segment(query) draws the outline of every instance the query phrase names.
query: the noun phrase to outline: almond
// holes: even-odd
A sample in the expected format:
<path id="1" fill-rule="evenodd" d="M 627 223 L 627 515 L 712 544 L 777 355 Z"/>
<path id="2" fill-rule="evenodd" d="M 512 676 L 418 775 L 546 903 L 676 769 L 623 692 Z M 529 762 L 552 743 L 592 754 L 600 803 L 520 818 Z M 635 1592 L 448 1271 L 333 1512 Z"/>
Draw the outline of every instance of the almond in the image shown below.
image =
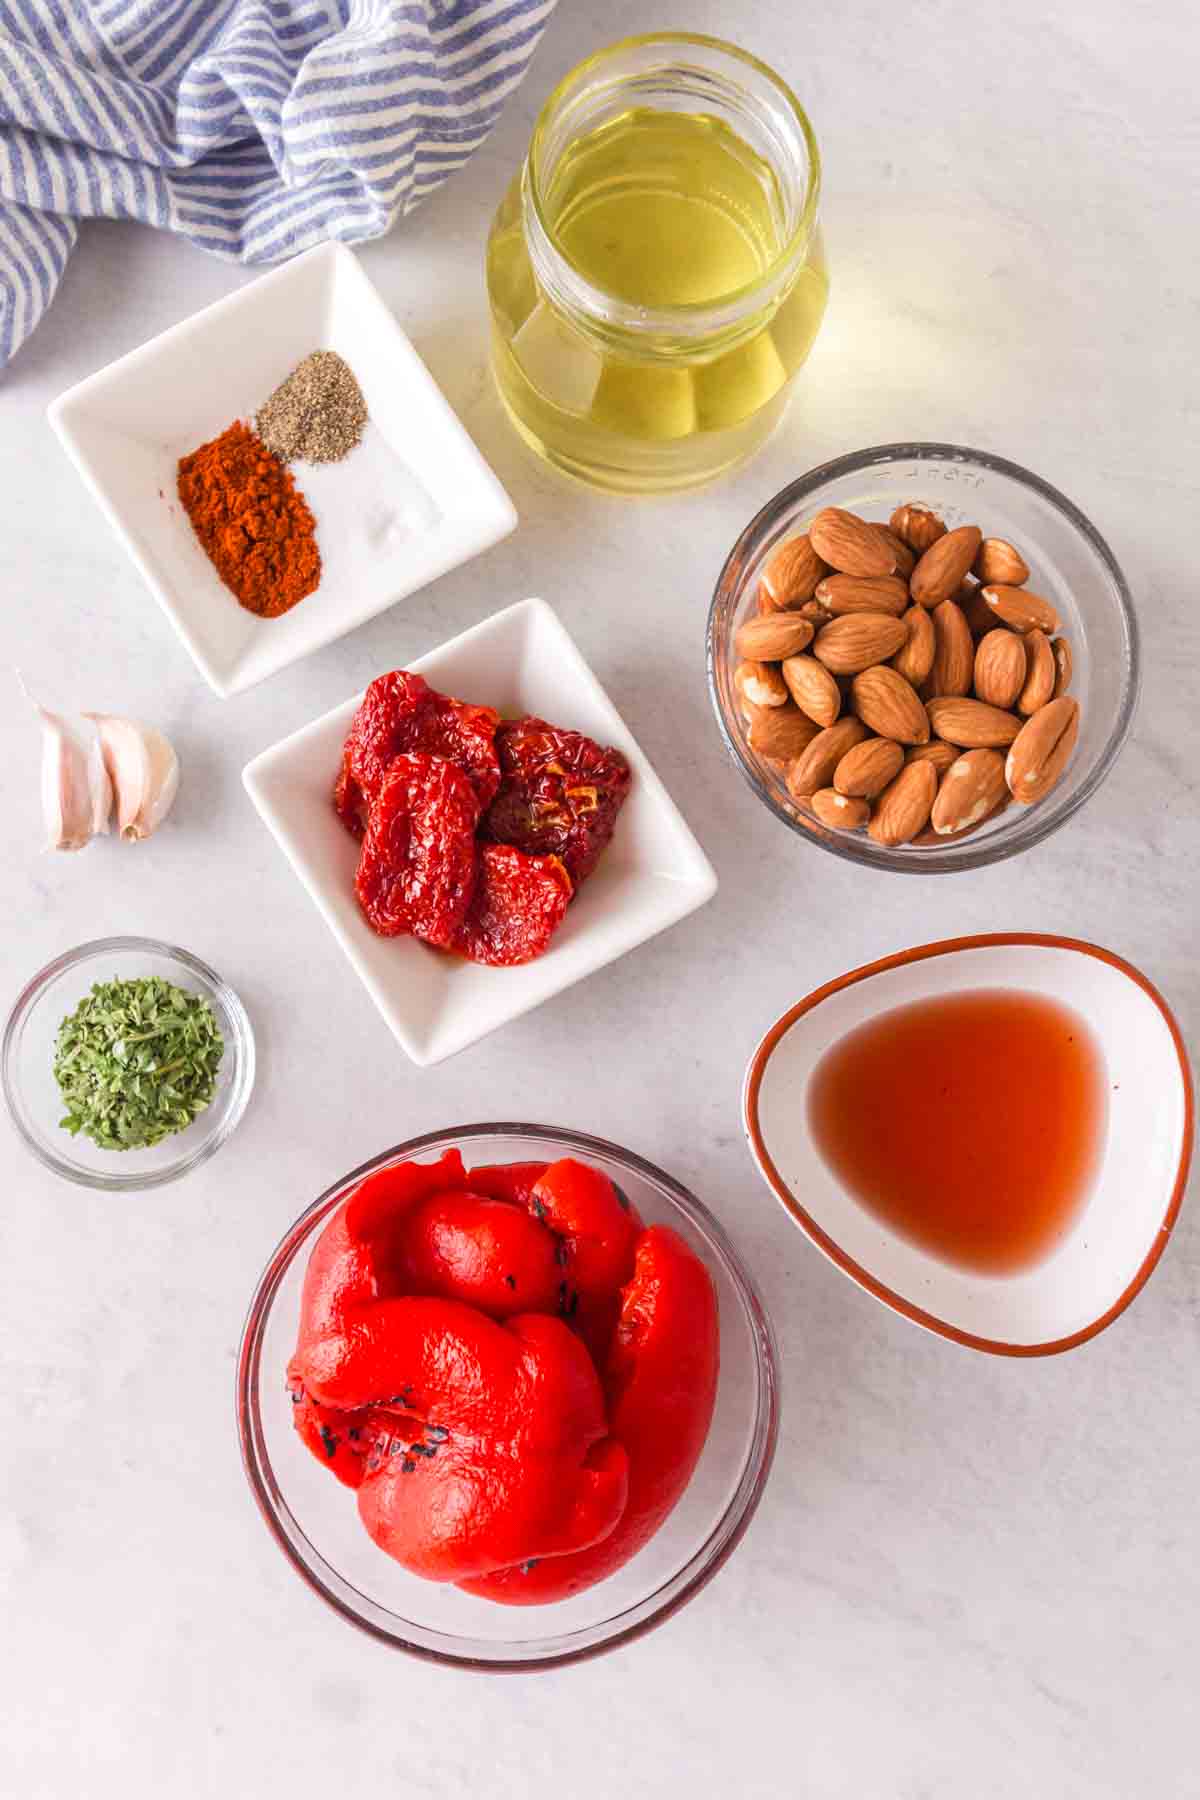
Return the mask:
<path id="1" fill-rule="evenodd" d="M 917 559 L 912 548 L 889 526 L 877 525 L 876 528 L 884 538 L 895 556 L 895 574 L 906 582 L 911 575 Z"/>
<path id="2" fill-rule="evenodd" d="M 1023 588 L 990 584 L 981 588 L 982 597 L 997 620 L 1022 633 L 1037 628 L 1050 637 L 1058 631 L 1060 622 L 1057 612 L 1048 600 Z"/>
<path id="3" fill-rule="evenodd" d="M 813 811 L 821 822 L 833 828 L 856 829 L 867 823 L 871 813 L 870 803 L 865 798 L 846 796 L 831 787 L 827 787 L 814 792 L 809 802 Z"/>
<path id="4" fill-rule="evenodd" d="M 998 627 L 987 633 L 976 647 L 974 666 L 974 689 L 977 698 L 992 705 L 1007 709 L 1013 706 L 1025 683 L 1027 670 L 1026 641 L 1019 635 Z"/>
<path id="5" fill-rule="evenodd" d="M 872 840 L 886 846 L 897 846 L 911 841 L 927 824 L 938 787 L 938 776 L 931 763 L 925 762 L 908 763 L 876 799 L 868 830 Z"/>
<path id="6" fill-rule="evenodd" d="M 881 737 L 891 739 L 899 744 L 914 745 L 926 742 L 930 736 L 928 717 L 913 687 L 894 668 L 876 665 L 857 675 L 852 684 L 854 709 L 860 719 Z"/>
<path id="7" fill-rule="evenodd" d="M 818 555 L 836 571 L 856 576 L 878 576 L 893 574 L 896 564 L 895 554 L 875 527 L 852 513 L 836 507 L 827 507 L 817 514 L 810 530 L 811 541 Z"/>
<path id="8" fill-rule="evenodd" d="M 773 552 L 761 574 L 759 583 L 760 597 L 765 595 L 771 608 L 776 610 L 793 608 L 812 597 L 818 582 L 826 572 L 826 566 L 815 550 L 808 533 L 787 540 Z"/>
<path id="9" fill-rule="evenodd" d="M 889 521 L 889 528 L 914 551 L 918 558 L 924 554 L 934 542 L 946 535 L 947 528 L 939 516 L 930 509 L 918 504 L 908 504 L 898 507 L 892 514 Z"/>
<path id="10" fill-rule="evenodd" d="M 907 641 L 891 660 L 891 666 L 916 688 L 929 676 L 934 661 L 936 642 L 931 616 L 923 607 L 913 604 L 904 614 L 902 620 L 908 632 Z"/>
<path id="11" fill-rule="evenodd" d="M 786 660 L 781 666 L 781 672 L 788 691 L 797 707 L 819 726 L 829 726 L 839 717 L 842 701 L 841 693 L 834 676 L 810 655 L 797 655 Z"/>
<path id="12" fill-rule="evenodd" d="M 1056 671 L 1055 684 L 1052 697 L 1056 699 L 1069 689 L 1073 672 L 1073 659 L 1069 641 L 1064 637 L 1058 637 L 1051 642 L 1051 650 L 1054 658 Z"/>
<path id="13" fill-rule="evenodd" d="M 953 843 L 977 830 L 983 825 L 1003 812 L 1012 804 L 1012 797 L 1006 789 L 1004 796 L 986 817 L 957 831 L 946 834 L 939 834 L 931 824 L 911 841 L 916 846 L 941 846 Z"/>
<path id="14" fill-rule="evenodd" d="M 956 602 L 947 600 L 935 607 L 931 615 L 935 639 L 935 653 L 925 687 L 927 698 L 945 695 L 966 695 L 970 691 L 974 673 L 974 643 L 964 615 Z"/>
<path id="15" fill-rule="evenodd" d="M 789 702 L 783 707 L 753 708 L 749 716 L 748 741 L 752 751 L 771 762 L 790 763 L 805 750 L 817 734 L 819 727 Z"/>
<path id="16" fill-rule="evenodd" d="M 866 729 L 857 718 L 847 716 L 817 733 L 804 750 L 788 767 L 787 784 L 793 798 L 800 802 L 810 801 L 813 793 L 829 785 L 835 769 L 847 752 L 867 737 Z"/>
<path id="17" fill-rule="evenodd" d="M 1025 717 L 1030 717 L 1053 697 L 1056 673 L 1055 659 L 1048 638 L 1036 627 L 1021 639 L 1027 651 L 1028 671 L 1016 703 L 1018 712 Z"/>
<path id="18" fill-rule="evenodd" d="M 1022 728 L 1021 721 L 1011 713 L 976 699 L 957 697 L 935 697 L 927 702 L 926 709 L 934 734 L 960 748 L 1004 747 L 1012 743 Z"/>
<path id="19" fill-rule="evenodd" d="M 737 666 L 734 675 L 734 687 L 746 701 L 755 706 L 767 707 L 782 706 L 788 701 L 788 689 L 779 669 L 773 665 L 759 662 L 744 661 Z"/>
<path id="20" fill-rule="evenodd" d="M 840 574 L 826 576 L 817 586 L 815 598 L 826 606 L 833 615 L 843 615 L 855 612 L 883 612 L 899 618 L 909 606 L 908 585 L 896 576 L 866 578 Z"/>
<path id="21" fill-rule="evenodd" d="M 921 556 L 913 572 L 910 583 L 912 598 L 918 603 L 932 608 L 953 597 L 970 569 L 983 537 L 977 526 L 960 526 L 937 539 Z"/>
<path id="22" fill-rule="evenodd" d="M 895 778 L 904 762 L 904 752 L 899 744 L 880 737 L 872 737 L 848 751 L 838 764 L 833 774 L 833 784 L 838 793 L 872 799 Z"/>
<path id="23" fill-rule="evenodd" d="M 939 776 L 945 773 L 961 753 L 959 749 L 938 738 L 931 738 L 929 742 L 909 749 L 905 753 L 905 762 L 928 761 L 934 767 Z"/>
<path id="24" fill-rule="evenodd" d="M 1043 798 L 1060 777 L 1075 746 L 1079 724 L 1079 704 L 1072 696 L 1064 695 L 1045 705 L 1026 722 L 1010 748 L 1006 763 L 1006 780 L 1015 800 L 1020 804 L 1030 804 Z"/>
<path id="25" fill-rule="evenodd" d="M 763 662 L 776 662 L 802 651 L 812 642 L 814 627 L 810 621 L 790 612 L 782 611 L 747 620 L 740 627 L 734 640 L 738 655 L 745 660 Z"/>
<path id="26" fill-rule="evenodd" d="M 1001 538 L 984 538 L 981 543 L 972 566 L 974 573 L 982 583 L 997 583 L 1013 586 L 1019 586 L 1029 579 L 1030 570 L 1024 560 L 1010 542 Z"/>
<path id="27" fill-rule="evenodd" d="M 853 674 L 887 660 L 907 641 L 907 630 L 901 621 L 888 614 L 874 613 L 854 613 L 835 618 L 818 633 L 813 645 L 813 655 L 835 674 Z"/>
<path id="28" fill-rule="evenodd" d="M 931 823 L 938 836 L 948 836 L 980 823 L 993 812 L 1007 794 L 1004 759 L 993 749 L 975 748 L 960 755 L 943 776 L 931 811 Z"/>

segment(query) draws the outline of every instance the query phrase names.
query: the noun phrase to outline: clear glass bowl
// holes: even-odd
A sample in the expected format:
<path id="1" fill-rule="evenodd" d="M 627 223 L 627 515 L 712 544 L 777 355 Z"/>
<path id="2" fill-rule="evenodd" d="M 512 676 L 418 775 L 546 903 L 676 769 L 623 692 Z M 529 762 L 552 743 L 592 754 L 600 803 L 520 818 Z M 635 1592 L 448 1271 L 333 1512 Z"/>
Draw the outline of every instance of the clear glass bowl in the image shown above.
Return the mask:
<path id="1" fill-rule="evenodd" d="M 764 804 L 794 830 L 835 855 L 873 867 L 922 874 L 977 868 L 1032 847 L 1063 825 L 1102 784 L 1128 735 L 1137 698 L 1140 666 L 1138 631 L 1128 586 L 1112 552 L 1088 519 L 1064 496 L 1034 474 L 1000 457 L 950 444 L 914 443 L 870 448 L 825 464 L 791 483 L 765 505 L 738 538 L 722 570 L 710 609 L 707 643 L 708 682 L 721 733 L 735 763 Z M 865 833 L 831 830 L 796 807 L 782 773 L 751 750 L 732 682 L 738 659 L 732 642 L 737 628 L 754 611 L 758 574 L 780 540 L 805 530 L 820 509 L 833 504 L 884 523 L 898 504 L 915 501 L 930 505 L 950 526 L 976 522 L 986 535 L 1011 539 L 1031 565 L 1030 587 L 1053 600 L 1074 653 L 1071 691 L 1081 706 L 1079 738 L 1067 771 L 1044 800 L 1030 807 L 1013 806 L 957 843 L 892 848 L 878 845 Z"/>
<path id="2" fill-rule="evenodd" d="M 759 1502 L 773 1458 L 778 1422 L 777 1354 L 771 1326 L 758 1293 L 721 1226 L 698 1200 L 663 1171 L 614 1144 L 575 1132 L 525 1124 L 498 1123 L 431 1133 L 390 1149 L 341 1178 L 302 1213 L 271 1258 L 251 1302 L 241 1344 L 237 1375 L 237 1414 L 244 1466 L 255 1498 L 274 1537 L 299 1573 L 339 1614 L 386 1643 L 439 1663 L 490 1670 L 546 1669 L 593 1656 L 639 1636 L 677 1611 L 705 1585 L 736 1548 Z M 284 1371 L 295 1346 L 302 1284 L 309 1251 L 329 1215 L 366 1174 L 415 1156 L 431 1160 L 455 1146 L 471 1164 L 579 1156 L 610 1174 L 649 1223 L 669 1223 L 704 1261 L 717 1288 L 720 1317 L 721 1366 L 715 1413 L 705 1449 L 685 1493 L 656 1536 L 625 1567 L 576 1598 L 540 1607 L 505 1607 L 411 1575 L 373 1544 L 360 1522 L 353 1494 L 317 1463 L 294 1430 Z"/>
<path id="3" fill-rule="evenodd" d="M 147 1189 L 178 1179 L 216 1153 L 231 1135 L 244 1113 L 255 1079 L 255 1045 L 251 1025 L 240 999 L 215 971 L 185 950 L 151 939 L 120 935 L 86 943 L 54 959 L 25 986 L 8 1016 L 1 1053 L 4 1095 L 16 1130 L 32 1153 L 51 1171 L 79 1185 L 112 1191 Z M 96 982 L 158 975 L 182 988 L 205 995 L 214 1010 L 225 1046 L 212 1102 L 187 1129 L 146 1150 L 110 1151 L 98 1147 L 81 1134 L 73 1137 L 62 1127 L 63 1103 L 52 1069 L 60 1021 L 74 1010 Z"/>

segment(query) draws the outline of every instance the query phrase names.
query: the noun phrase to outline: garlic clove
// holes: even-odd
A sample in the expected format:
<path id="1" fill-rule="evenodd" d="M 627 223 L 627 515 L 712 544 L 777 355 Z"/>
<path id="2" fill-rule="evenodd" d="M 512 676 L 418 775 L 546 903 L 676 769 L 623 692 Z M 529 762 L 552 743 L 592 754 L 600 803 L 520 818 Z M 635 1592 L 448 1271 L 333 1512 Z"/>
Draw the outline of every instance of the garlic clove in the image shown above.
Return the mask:
<path id="1" fill-rule="evenodd" d="M 118 832 L 124 841 L 137 841 L 149 836 L 163 822 L 173 803 L 178 789 L 179 763 L 173 748 L 161 732 L 128 719 L 110 715 L 88 714 L 95 726 L 105 766 L 116 798 Z"/>
<path id="2" fill-rule="evenodd" d="M 45 708 L 32 698 L 18 672 L 19 684 L 40 717 L 43 736 L 41 775 L 41 798 L 46 831 L 46 848 L 53 850 L 77 850 L 86 846 L 96 829 L 95 820 L 103 798 L 99 792 L 93 797 L 87 753 L 64 719 Z"/>
<path id="3" fill-rule="evenodd" d="M 87 768 L 91 829 L 93 834 L 107 834 L 111 828 L 110 819 L 113 803 L 112 785 L 103 757 L 102 747 L 97 733 L 93 726 L 87 750 Z"/>

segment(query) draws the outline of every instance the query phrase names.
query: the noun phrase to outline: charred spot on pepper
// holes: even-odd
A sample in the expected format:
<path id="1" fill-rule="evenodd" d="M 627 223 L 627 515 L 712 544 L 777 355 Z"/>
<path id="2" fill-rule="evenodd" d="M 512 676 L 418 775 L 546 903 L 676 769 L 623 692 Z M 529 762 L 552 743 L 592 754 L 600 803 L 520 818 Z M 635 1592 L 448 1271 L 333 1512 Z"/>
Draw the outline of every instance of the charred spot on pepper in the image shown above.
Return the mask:
<path id="1" fill-rule="evenodd" d="M 428 1437 L 436 1443 L 445 1442 L 449 1437 L 449 1431 L 447 1427 L 440 1425 L 428 1425 L 426 1429 Z"/>
<path id="2" fill-rule="evenodd" d="M 504 1278 L 506 1284 L 510 1289 L 515 1290 L 517 1286 L 517 1280 L 515 1274 L 507 1273 Z"/>
<path id="3" fill-rule="evenodd" d="M 332 1460 L 336 1453 L 338 1440 L 336 1436 L 327 1425 L 322 1424 L 319 1431 L 320 1438 L 327 1457 Z"/>
<path id="4" fill-rule="evenodd" d="M 401 1464 L 401 1472 L 407 1474 L 415 1471 L 417 1464 L 407 1456 Z"/>
<path id="5" fill-rule="evenodd" d="M 533 1558 L 528 1560 L 520 1565 L 520 1572 L 525 1575 L 531 1573 L 538 1565 L 539 1559 Z"/>
<path id="6" fill-rule="evenodd" d="M 564 1240 L 560 1239 L 556 1243 L 554 1253 L 554 1260 L 559 1267 L 565 1267 L 569 1260 L 570 1253 L 569 1248 Z"/>

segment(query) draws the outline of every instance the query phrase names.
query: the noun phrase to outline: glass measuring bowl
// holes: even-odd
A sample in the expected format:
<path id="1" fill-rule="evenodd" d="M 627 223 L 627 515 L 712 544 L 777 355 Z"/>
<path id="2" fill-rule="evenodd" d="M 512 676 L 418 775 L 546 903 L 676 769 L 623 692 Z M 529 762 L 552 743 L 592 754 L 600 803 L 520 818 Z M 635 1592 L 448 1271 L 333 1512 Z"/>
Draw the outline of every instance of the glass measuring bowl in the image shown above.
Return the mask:
<path id="1" fill-rule="evenodd" d="M 823 317 L 828 284 L 817 216 L 821 161 L 811 127 L 795 96 L 768 66 L 721 40 L 687 34 L 656 34 L 624 40 L 581 63 L 552 93 L 539 116 L 524 165 L 511 184 L 492 225 L 486 254 L 494 369 L 501 396 L 521 436 L 550 463 L 596 486 L 627 492 L 667 491 L 704 482 L 759 449 L 778 421 Z"/>

